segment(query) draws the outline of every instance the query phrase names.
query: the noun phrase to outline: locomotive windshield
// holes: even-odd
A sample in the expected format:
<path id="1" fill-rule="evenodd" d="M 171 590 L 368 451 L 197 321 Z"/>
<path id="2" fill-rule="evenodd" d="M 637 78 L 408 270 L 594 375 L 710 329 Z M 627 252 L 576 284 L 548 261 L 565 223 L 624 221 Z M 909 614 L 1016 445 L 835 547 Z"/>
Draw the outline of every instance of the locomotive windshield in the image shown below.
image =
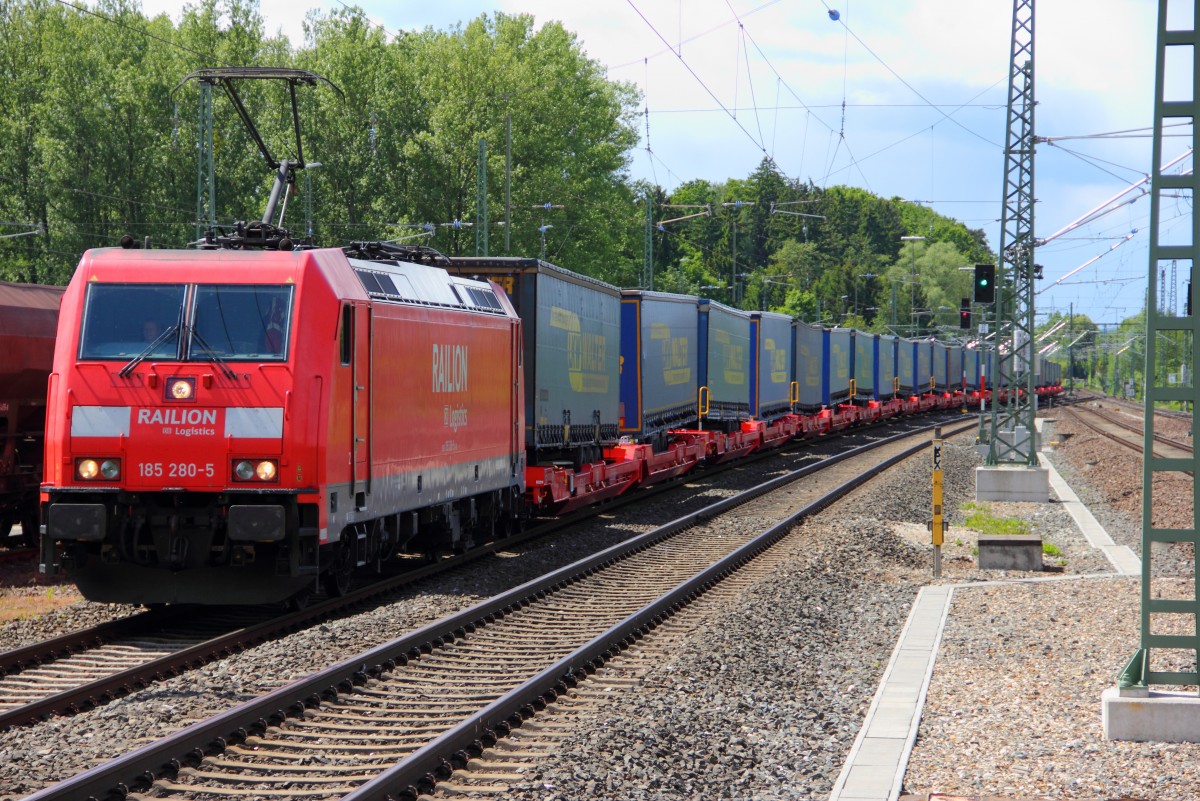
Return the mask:
<path id="1" fill-rule="evenodd" d="M 189 361 L 236 360 L 281 361 L 286 358 L 294 288 L 278 285 L 181 285 L 93 283 L 88 286 L 79 358 L 100 360 L 156 358 Z"/>
<path id="2" fill-rule="evenodd" d="M 178 355 L 179 331 L 187 286 L 180 284 L 94 284 L 89 285 L 82 329 L 80 359 L 112 359 L 129 358 L 145 352 L 147 357 L 176 359 Z"/>
<path id="3" fill-rule="evenodd" d="M 290 328 L 292 290 L 289 286 L 241 285 L 201 285 L 196 288 L 194 320 L 195 340 L 190 348 L 192 360 L 207 360 L 212 352 L 224 359 L 283 360 L 287 352 L 287 335 Z"/>

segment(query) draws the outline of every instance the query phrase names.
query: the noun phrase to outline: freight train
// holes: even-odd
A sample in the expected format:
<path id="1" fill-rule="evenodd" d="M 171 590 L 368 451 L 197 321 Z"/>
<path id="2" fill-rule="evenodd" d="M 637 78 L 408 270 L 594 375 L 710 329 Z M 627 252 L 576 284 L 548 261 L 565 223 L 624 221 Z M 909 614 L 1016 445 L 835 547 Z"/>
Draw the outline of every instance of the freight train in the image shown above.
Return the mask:
<path id="1" fill-rule="evenodd" d="M 618 288 L 532 258 L 449 258 L 429 249 L 360 243 L 345 249 L 92 250 L 85 254 L 63 298 L 48 397 L 41 561 L 44 572 L 64 570 L 90 600 L 136 603 L 274 603 L 297 597 L 322 584 L 331 593 L 345 593 L 356 569 L 378 569 L 396 553 L 459 550 L 505 535 L 534 515 L 560 515 L 717 462 L 892 416 L 978 404 L 987 392 L 979 351 L 956 344 L 812 326 L 778 314 L 744 311 L 701 298 Z M 1052 364 L 1038 393 L 1059 391 Z"/>
<path id="2" fill-rule="evenodd" d="M 63 288 L 27 284 L 0 282 L 0 545 L 18 544 L 11 536 L 15 524 L 20 524 L 22 532 L 21 544 L 32 547 L 37 544 L 39 485 L 42 477 L 43 439 L 47 380 L 51 370 L 57 315 Z"/>

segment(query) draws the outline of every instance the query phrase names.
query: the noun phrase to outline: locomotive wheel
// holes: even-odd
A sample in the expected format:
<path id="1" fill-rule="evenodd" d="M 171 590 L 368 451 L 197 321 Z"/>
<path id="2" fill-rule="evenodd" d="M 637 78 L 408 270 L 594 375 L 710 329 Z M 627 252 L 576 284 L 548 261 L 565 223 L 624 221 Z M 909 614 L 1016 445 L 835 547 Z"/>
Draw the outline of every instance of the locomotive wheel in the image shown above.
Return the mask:
<path id="1" fill-rule="evenodd" d="M 353 549 L 353 541 L 349 533 L 343 533 L 332 559 L 329 569 L 322 573 L 322 581 L 327 594 L 333 597 L 340 597 L 348 594 L 352 581 L 352 576 L 355 565 Z"/>

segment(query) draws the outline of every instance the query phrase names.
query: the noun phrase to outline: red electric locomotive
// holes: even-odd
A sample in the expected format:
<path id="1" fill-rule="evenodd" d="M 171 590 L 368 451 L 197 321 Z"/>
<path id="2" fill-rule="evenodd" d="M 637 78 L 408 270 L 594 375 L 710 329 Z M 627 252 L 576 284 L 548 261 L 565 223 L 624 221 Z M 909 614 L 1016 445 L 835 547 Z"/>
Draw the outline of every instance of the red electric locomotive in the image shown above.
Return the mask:
<path id="1" fill-rule="evenodd" d="M 524 472 L 521 322 L 499 288 L 417 263 L 351 260 L 340 250 L 295 251 L 102 249 L 86 252 L 64 297 L 49 393 L 42 563 L 48 573 L 62 567 L 90 600 L 144 603 L 268 603 L 304 594 L 320 576 L 331 593 L 345 592 L 355 566 L 377 565 L 401 548 L 427 551 L 465 547 L 509 522 L 520 501 Z"/>
<path id="2" fill-rule="evenodd" d="M 14 523 L 21 523 L 24 544 L 35 546 L 38 527 L 38 487 L 42 473 L 43 441 L 47 377 L 51 371 L 57 316 L 63 289 L 59 287 L 0 282 L 0 544 L 6 543 Z"/>

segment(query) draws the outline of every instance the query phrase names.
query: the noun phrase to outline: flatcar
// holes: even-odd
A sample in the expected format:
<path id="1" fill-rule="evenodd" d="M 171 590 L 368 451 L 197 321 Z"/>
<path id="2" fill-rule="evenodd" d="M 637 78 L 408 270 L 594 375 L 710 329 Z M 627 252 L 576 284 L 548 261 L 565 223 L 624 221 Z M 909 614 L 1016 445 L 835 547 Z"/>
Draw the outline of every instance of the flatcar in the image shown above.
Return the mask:
<path id="1" fill-rule="evenodd" d="M 90 600 L 142 603 L 266 603 L 290 599 L 322 581 L 331 592 L 345 592 L 353 568 L 382 562 L 399 549 L 460 548 L 493 536 L 515 515 L 524 480 L 521 320 L 500 288 L 420 264 L 355 261 L 339 250 L 277 251 L 112 249 L 86 252 L 64 296 L 49 392 L 42 563 L 48 573 L 62 567 Z"/>
<path id="2" fill-rule="evenodd" d="M 42 475 L 43 445 L 47 380 L 52 366 L 57 319 L 63 288 L 19 283 L 0 282 L 0 544 L 8 544 L 15 524 L 20 523 L 24 545 L 35 546 L 39 523 L 38 508 L 38 490 Z"/>

